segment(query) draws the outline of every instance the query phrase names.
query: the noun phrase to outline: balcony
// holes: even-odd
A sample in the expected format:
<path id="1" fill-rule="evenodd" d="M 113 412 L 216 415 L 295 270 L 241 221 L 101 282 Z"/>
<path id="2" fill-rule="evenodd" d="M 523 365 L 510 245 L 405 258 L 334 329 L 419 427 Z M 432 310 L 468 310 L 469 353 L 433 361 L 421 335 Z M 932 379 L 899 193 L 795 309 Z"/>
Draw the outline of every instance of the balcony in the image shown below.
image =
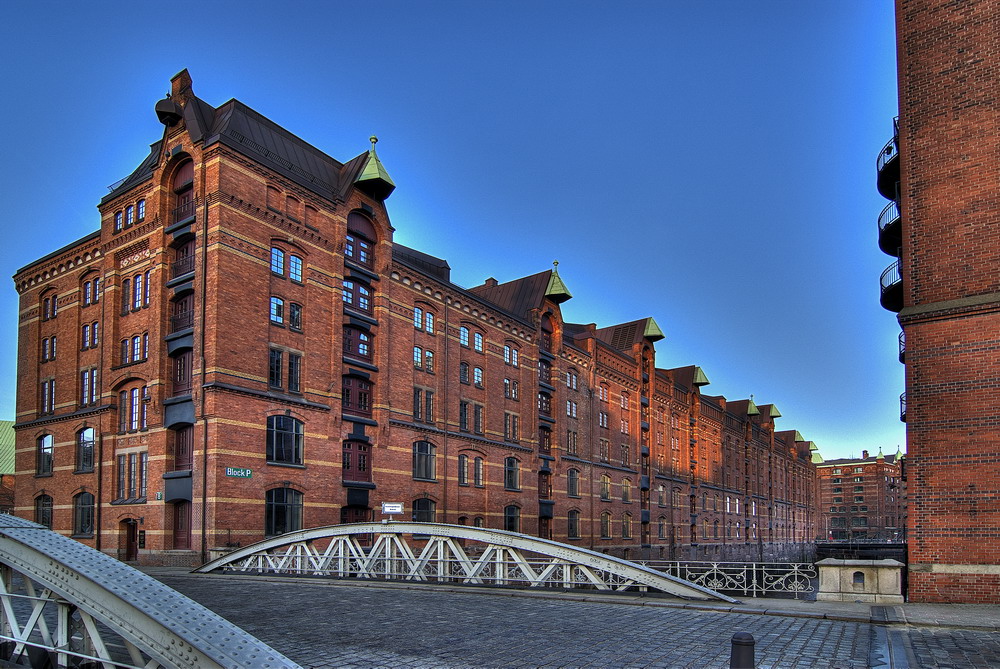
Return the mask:
<path id="1" fill-rule="evenodd" d="M 184 311 L 171 316 L 170 321 L 170 333 L 178 332 L 185 329 L 193 327 L 194 317 L 194 311 Z"/>
<path id="2" fill-rule="evenodd" d="M 905 363 L 905 332 L 900 332 L 898 339 L 899 350 L 898 357 L 900 363 Z"/>
<path id="3" fill-rule="evenodd" d="M 900 179 L 900 167 L 898 143 L 898 119 L 893 120 L 894 133 L 892 139 L 884 146 L 877 159 L 877 186 L 879 193 L 888 199 L 894 200 L 898 199 L 897 192 L 897 185 Z"/>
<path id="4" fill-rule="evenodd" d="M 882 274 L 880 278 L 881 294 L 880 292 L 880 304 L 887 310 L 897 313 L 903 308 L 903 288 L 900 270 L 900 262 L 898 259 L 888 267 Z"/>
<path id="5" fill-rule="evenodd" d="M 174 279 L 194 271 L 194 255 L 183 258 L 172 263 L 170 267 L 170 278 Z"/>
<path id="6" fill-rule="evenodd" d="M 883 209 L 878 218 L 878 242 L 880 250 L 889 255 L 899 257 L 902 240 L 900 211 L 897 203 L 893 200 Z"/>
<path id="7" fill-rule="evenodd" d="M 188 219 L 192 219 L 195 215 L 197 203 L 195 200 L 191 200 L 175 208 L 172 213 L 172 223 L 178 223 Z"/>
<path id="8" fill-rule="evenodd" d="M 905 392 L 900 395 L 900 420 L 905 423 L 906 421 L 906 411 L 907 407 L 906 396 Z"/>

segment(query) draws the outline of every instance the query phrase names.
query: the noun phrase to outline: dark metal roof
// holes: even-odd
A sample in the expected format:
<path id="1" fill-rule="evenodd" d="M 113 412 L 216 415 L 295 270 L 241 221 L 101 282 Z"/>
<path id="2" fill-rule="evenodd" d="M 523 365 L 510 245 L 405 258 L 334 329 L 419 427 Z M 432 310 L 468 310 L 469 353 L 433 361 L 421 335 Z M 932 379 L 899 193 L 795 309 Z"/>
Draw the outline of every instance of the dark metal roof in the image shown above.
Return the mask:
<path id="1" fill-rule="evenodd" d="M 530 311 L 540 307 L 546 295 L 552 270 L 547 270 L 542 272 L 503 283 L 497 283 L 492 279 L 483 284 L 469 289 L 471 293 L 523 318 L 527 318 Z"/>
<path id="2" fill-rule="evenodd" d="M 150 152 L 138 167 L 128 176 L 116 183 L 108 187 L 112 191 L 101 199 L 100 204 L 103 204 L 119 195 L 148 180 L 152 177 L 152 171 L 158 163 L 159 157 L 161 150 L 162 141 L 157 141 L 150 145 Z"/>
<path id="3" fill-rule="evenodd" d="M 399 261 L 413 268 L 418 269 L 431 276 L 446 283 L 450 284 L 450 267 L 447 261 L 416 250 L 394 242 L 392 252 L 393 260 Z"/>

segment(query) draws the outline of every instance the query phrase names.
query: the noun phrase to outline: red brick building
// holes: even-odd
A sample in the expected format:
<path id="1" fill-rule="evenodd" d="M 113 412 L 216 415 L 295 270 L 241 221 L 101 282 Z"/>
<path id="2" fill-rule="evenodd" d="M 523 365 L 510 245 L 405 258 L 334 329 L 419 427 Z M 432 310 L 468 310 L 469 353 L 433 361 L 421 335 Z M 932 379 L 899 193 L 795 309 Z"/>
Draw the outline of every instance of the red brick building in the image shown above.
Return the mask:
<path id="1" fill-rule="evenodd" d="M 820 517 L 817 539 L 831 541 L 902 542 L 905 535 L 905 499 L 901 474 L 902 453 L 898 451 L 891 455 L 884 455 L 881 450 L 873 457 L 865 450 L 860 458 L 846 458 L 823 461 L 817 465 L 817 480 Z"/>
<path id="2" fill-rule="evenodd" d="M 172 94 L 155 105 L 165 130 L 143 162 L 99 203 L 100 230 L 21 269 L 14 278 L 20 299 L 17 429 L 17 512 L 128 561 L 192 563 L 214 548 L 247 543 L 296 528 L 374 519 L 381 501 L 401 502 L 414 518 L 522 531 L 633 557 L 799 558 L 816 533 L 814 446 L 793 430 L 775 432 L 776 407 L 701 394 L 707 379 L 700 368 L 658 369 L 653 344 L 664 336 L 651 317 L 603 328 L 563 321 L 561 305 L 572 296 L 555 269 L 502 283 L 492 279 L 467 290 L 451 282 L 448 262 L 395 243 L 384 201 L 395 187 L 373 148 L 341 164 L 234 99 L 216 108 L 194 96 L 186 70 L 172 79 Z"/>
<path id="3" fill-rule="evenodd" d="M 902 399 L 901 416 L 907 425 L 909 596 L 912 601 L 1000 602 L 1000 567 L 996 550 L 1000 520 L 1000 383 L 1000 138 L 1000 112 L 996 103 L 1000 66 L 1000 4 L 995 0 L 971 0 L 959 3 L 936 0 L 896 0 L 899 113 L 893 136 L 878 158 L 878 190 L 891 201 L 879 219 L 879 246 L 897 259 L 882 276 L 882 305 L 897 313 L 902 328 L 900 356 L 906 366 L 906 392 Z"/>

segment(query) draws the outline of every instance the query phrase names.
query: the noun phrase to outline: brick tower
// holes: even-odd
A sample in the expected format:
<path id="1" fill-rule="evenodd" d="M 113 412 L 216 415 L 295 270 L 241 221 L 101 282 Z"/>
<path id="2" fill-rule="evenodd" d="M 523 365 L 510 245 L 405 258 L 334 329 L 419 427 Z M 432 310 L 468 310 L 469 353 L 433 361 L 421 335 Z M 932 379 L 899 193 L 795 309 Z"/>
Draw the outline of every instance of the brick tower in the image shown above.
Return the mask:
<path id="1" fill-rule="evenodd" d="M 882 305 L 900 315 L 900 357 L 906 366 L 906 392 L 901 399 L 901 417 L 907 424 L 906 470 L 909 499 L 909 598 L 913 601 L 1000 602 L 1000 566 L 996 551 L 1000 521 L 1000 273 L 1000 118 L 997 105 L 997 84 L 1000 74 L 1000 3 L 995 0 L 948 2 L 941 0 L 896 0 L 899 113 L 893 137 L 878 159 L 878 189 L 891 200 L 879 220 L 879 247 L 899 259 L 882 276 Z"/>

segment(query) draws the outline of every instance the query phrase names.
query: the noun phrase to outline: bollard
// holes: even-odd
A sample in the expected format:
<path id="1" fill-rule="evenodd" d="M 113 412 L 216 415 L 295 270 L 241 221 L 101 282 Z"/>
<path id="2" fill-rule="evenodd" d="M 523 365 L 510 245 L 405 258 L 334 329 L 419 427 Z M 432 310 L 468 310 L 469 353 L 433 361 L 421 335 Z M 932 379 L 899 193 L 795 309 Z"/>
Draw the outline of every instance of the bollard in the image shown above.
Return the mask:
<path id="1" fill-rule="evenodd" d="M 754 653 L 755 641 L 752 634 L 745 632 L 740 632 L 733 635 L 731 642 L 731 648 L 730 669 L 754 669 L 755 665 Z"/>

